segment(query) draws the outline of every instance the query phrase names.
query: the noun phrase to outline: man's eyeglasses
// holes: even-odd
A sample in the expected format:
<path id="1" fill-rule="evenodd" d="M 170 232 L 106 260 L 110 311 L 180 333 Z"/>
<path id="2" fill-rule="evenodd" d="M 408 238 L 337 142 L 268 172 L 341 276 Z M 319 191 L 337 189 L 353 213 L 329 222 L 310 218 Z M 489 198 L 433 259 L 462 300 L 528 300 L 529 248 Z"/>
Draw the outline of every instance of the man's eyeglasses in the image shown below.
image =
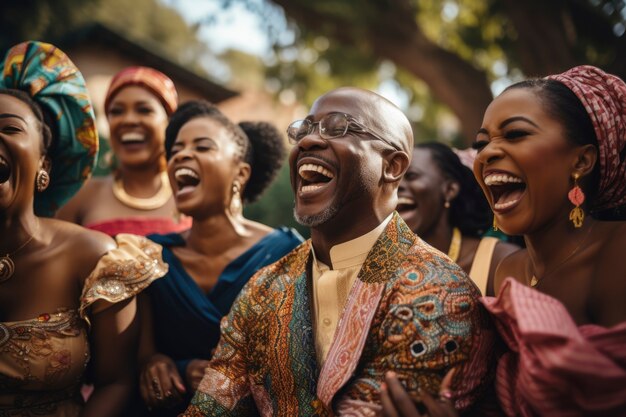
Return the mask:
<path id="1" fill-rule="evenodd" d="M 366 133 L 399 151 L 401 150 L 399 146 L 380 136 L 372 131 L 368 128 L 357 121 L 351 116 L 341 113 L 332 113 L 325 116 L 318 122 L 312 122 L 307 119 L 301 120 L 297 120 L 291 123 L 287 129 L 287 134 L 291 143 L 296 144 L 302 139 L 313 132 L 316 125 L 319 125 L 319 133 L 320 137 L 326 140 L 344 137 L 348 131 L 359 133 Z"/>

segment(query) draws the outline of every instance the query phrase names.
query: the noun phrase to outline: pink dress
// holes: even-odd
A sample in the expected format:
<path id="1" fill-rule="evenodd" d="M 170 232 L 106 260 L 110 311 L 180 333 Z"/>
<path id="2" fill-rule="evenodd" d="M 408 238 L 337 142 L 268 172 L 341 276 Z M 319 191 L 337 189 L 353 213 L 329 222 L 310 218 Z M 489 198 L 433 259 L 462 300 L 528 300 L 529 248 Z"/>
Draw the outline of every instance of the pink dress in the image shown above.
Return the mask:
<path id="1" fill-rule="evenodd" d="M 112 219 L 94 223 L 86 224 L 84 227 L 102 232 L 111 236 L 115 236 L 121 233 L 131 234 L 145 236 L 152 234 L 157 234 L 180 233 L 190 228 L 192 224 L 192 217 L 182 216 L 178 223 L 173 218 L 159 217 L 138 217 L 120 218 Z"/>
<path id="2" fill-rule="evenodd" d="M 607 329 L 596 325 L 577 326 L 560 301 L 516 281 L 512 278 L 507 278 L 497 298 L 484 296 L 481 300 L 494 319 L 498 330 L 510 350 L 499 359 L 496 381 L 496 389 L 501 406 L 508 416 L 626 416 L 626 322 Z"/>

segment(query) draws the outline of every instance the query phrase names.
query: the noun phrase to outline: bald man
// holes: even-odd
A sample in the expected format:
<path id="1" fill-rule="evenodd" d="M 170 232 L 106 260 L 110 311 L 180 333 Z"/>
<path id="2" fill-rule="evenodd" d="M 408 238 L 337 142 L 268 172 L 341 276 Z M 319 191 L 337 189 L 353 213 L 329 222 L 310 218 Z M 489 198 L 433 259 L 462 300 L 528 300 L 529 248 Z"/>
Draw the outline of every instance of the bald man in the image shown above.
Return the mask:
<path id="1" fill-rule="evenodd" d="M 420 389 L 435 393 L 449 369 L 455 368 L 450 399 L 460 412 L 472 406 L 489 380 L 488 366 L 493 346 L 493 332 L 478 302 L 479 292 L 456 264 L 414 235 L 395 211 L 398 187 L 410 161 L 413 138 L 409 121 L 395 105 L 373 92 L 355 88 L 340 88 L 317 98 L 306 119 L 292 122 L 287 133 L 294 146 L 290 154 L 291 182 L 295 197 L 294 215 L 299 222 L 311 228 L 311 239 L 272 265 L 259 271 L 248 283 L 222 323 L 222 338 L 185 416 L 373 416 L 382 412 L 380 391 L 386 372 L 393 371 L 411 396 L 418 400 Z"/>

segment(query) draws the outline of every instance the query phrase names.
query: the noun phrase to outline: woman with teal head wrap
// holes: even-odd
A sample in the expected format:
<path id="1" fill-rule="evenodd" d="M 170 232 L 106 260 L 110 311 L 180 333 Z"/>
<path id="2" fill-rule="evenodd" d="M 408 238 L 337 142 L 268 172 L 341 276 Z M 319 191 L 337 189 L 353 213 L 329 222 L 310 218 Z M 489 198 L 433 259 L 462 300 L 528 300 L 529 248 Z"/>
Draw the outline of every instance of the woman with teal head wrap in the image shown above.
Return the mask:
<path id="1" fill-rule="evenodd" d="M 49 217 L 60 205 L 74 194 L 89 175 L 97 152 L 97 139 L 92 108 L 82 75 L 65 54 L 53 45 L 32 41 L 19 44 L 9 50 L 3 63 L 0 92 L 0 415 L 39 416 L 120 415 L 132 386 L 135 351 L 138 336 L 135 295 L 168 270 L 161 260 L 161 247 L 142 238 L 122 234 L 115 240 L 103 234 Z M 86 403 L 81 398 L 80 389 L 88 362 L 96 390 Z"/>

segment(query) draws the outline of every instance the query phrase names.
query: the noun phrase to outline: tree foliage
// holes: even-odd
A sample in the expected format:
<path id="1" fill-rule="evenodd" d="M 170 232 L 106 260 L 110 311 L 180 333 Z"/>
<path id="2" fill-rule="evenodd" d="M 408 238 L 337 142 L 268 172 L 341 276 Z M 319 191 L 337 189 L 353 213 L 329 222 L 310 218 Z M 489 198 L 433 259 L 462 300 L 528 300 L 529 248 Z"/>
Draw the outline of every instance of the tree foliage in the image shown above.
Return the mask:
<path id="1" fill-rule="evenodd" d="M 385 61 L 392 61 L 397 69 L 392 78 L 406 91 L 412 104 L 421 107 L 420 117 L 414 121 L 431 123 L 430 131 L 437 130 L 440 118 L 424 120 L 430 95 L 446 107 L 438 106 L 438 111 L 445 115 L 447 108 L 459 121 L 461 134 L 466 142 L 471 140 L 482 118 L 483 111 L 491 100 L 494 82 L 519 79 L 523 76 L 538 76 L 562 71 L 577 64 L 591 63 L 623 77 L 626 73 L 626 35 L 626 3 L 622 0 L 373 0 L 365 2 L 357 0 L 273 0 L 271 4 L 279 5 L 290 19 L 296 37 L 293 43 L 278 47 L 277 56 L 281 57 L 285 50 L 295 49 L 299 52 L 297 57 L 290 53 L 269 71 L 269 76 L 279 78 L 285 87 L 292 89 L 308 102 L 323 88 L 344 82 L 370 87 L 380 81 L 378 70 Z M 258 10 L 258 0 L 239 0 Z M 315 48 L 316 40 L 327 39 L 324 49 Z M 311 48 L 317 61 L 310 63 Z M 424 94 L 423 85 L 414 81 L 421 80 L 428 88 Z"/>

